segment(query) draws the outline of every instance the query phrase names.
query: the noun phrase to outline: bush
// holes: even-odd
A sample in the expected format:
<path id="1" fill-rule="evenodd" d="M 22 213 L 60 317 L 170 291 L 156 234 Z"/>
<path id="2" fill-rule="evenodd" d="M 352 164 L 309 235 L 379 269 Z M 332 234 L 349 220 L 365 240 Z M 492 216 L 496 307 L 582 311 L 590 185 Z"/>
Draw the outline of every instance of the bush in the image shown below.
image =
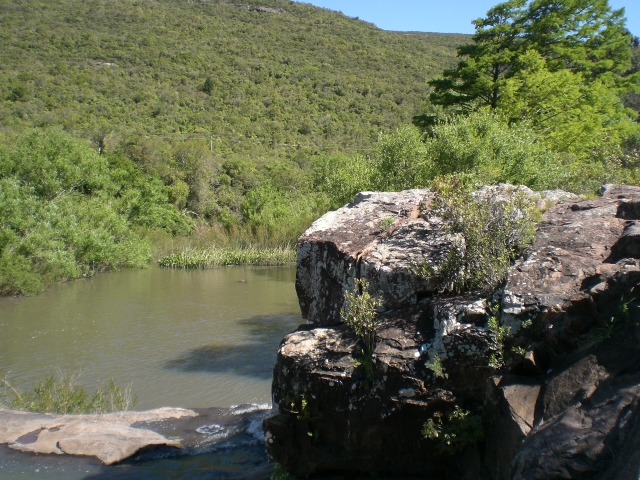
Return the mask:
<path id="1" fill-rule="evenodd" d="M 484 437 L 484 433 L 481 417 L 468 411 L 463 410 L 456 404 L 454 410 L 445 415 L 440 412 L 436 412 L 433 417 L 424 423 L 422 433 L 425 438 L 435 441 L 436 450 L 445 454 L 454 454 L 461 451 L 466 447 L 477 443 Z"/>
<path id="2" fill-rule="evenodd" d="M 536 214 L 535 205 L 523 193 L 514 189 L 506 192 L 505 199 L 501 200 L 473 193 L 473 184 L 460 177 L 441 177 L 432 183 L 435 196 L 433 203 L 434 213 L 443 219 L 445 231 L 452 235 L 453 243 L 445 261 L 437 267 L 436 277 L 443 290 L 458 292 L 469 290 L 478 290 L 488 293 L 495 289 L 504 279 L 508 268 L 515 257 L 528 244 L 534 239 Z"/>
<path id="3" fill-rule="evenodd" d="M 560 158 L 543 144 L 533 130 L 525 124 L 509 125 L 505 119 L 487 111 L 479 111 L 466 116 L 459 116 L 443 121 L 431 129 L 431 136 L 425 140 L 430 162 L 433 166 L 433 176 L 464 173 L 474 175 L 478 183 L 489 185 L 503 183 L 522 184 L 534 189 L 559 188 L 564 175 Z"/>
<path id="4" fill-rule="evenodd" d="M 344 293 L 344 303 L 340 313 L 342 321 L 350 328 L 351 328 L 362 343 L 362 354 L 365 359 L 370 359 L 375 349 L 376 343 L 377 308 L 380 303 L 378 299 L 369 293 L 369 283 L 363 279 L 356 279 L 354 289 Z"/>
<path id="5" fill-rule="evenodd" d="M 151 256 L 150 245 L 132 227 L 162 228 L 174 233 L 190 232 L 190 221 L 168 203 L 167 190 L 158 179 L 144 174 L 125 158 L 98 154 L 88 146 L 57 130 L 31 132 L 17 138 L 12 148 L 0 151 L 0 294 L 36 294 L 49 284 L 92 274 L 102 270 L 146 266 Z"/>

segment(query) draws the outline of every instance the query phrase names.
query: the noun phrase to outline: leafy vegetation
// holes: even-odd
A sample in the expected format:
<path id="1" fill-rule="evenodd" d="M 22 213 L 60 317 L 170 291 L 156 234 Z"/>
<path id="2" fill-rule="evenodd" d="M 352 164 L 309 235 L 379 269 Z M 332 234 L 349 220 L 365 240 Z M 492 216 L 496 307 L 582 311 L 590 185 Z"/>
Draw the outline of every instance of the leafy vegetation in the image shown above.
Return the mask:
<path id="1" fill-rule="evenodd" d="M 21 0 L 0 6 L 0 37 L 5 48 L 0 54 L 0 123 L 8 130 L 56 125 L 103 143 L 106 150 L 127 146 L 145 151 L 144 155 L 166 156 L 166 146 L 197 139 L 217 162 L 232 157 L 271 159 L 276 157 L 300 162 L 319 151 L 354 153 L 370 149 L 381 129 L 388 130 L 409 122 L 428 95 L 427 80 L 452 63 L 456 46 L 464 40 L 464 35 L 410 34 L 382 31 L 374 26 L 332 11 L 285 0 L 191 2 L 186 0 L 117 0 L 112 2 L 67 0 L 40 3 L 33 0 Z"/>
<path id="2" fill-rule="evenodd" d="M 448 379 L 448 374 L 446 373 L 440 357 L 436 352 L 433 357 L 429 361 L 425 362 L 425 367 L 432 371 L 433 374 L 436 379 Z"/>
<path id="3" fill-rule="evenodd" d="M 239 248 L 234 249 L 213 247 L 209 249 L 188 249 L 162 257 L 158 262 L 160 266 L 171 268 L 204 268 L 216 266 L 235 265 L 250 265 L 273 266 L 294 263 L 296 258 L 296 252 L 291 246 L 283 246 L 285 247 L 266 249 L 253 247 Z"/>
<path id="4" fill-rule="evenodd" d="M 22 392 L 11 386 L 6 375 L 0 378 L 0 405 L 10 408 L 34 412 L 66 414 L 104 413 L 127 410 L 135 406 L 136 398 L 131 392 L 131 385 L 121 389 L 112 378 L 100 385 L 92 395 L 88 394 L 84 388 L 77 383 L 79 376 L 66 375 L 58 371 L 57 375 L 48 375 L 36 384 L 31 392 Z"/>
<path id="5" fill-rule="evenodd" d="M 93 275 L 97 271 L 146 265 L 151 255 L 150 245 L 134 230 L 136 226 L 162 228 L 172 232 L 188 233 L 192 225 L 168 201 L 167 188 L 158 180 L 142 174 L 128 159 L 102 156 L 86 145 L 57 130 L 43 132 L 35 131 L 17 137 L 9 148 L 0 150 L 0 281 L 0 294 L 36 293 L 52 282 Z"/>
<path id="6" fill-rule="evenodd" d="M 369 365 L 375 349 L 376 342 L 377 308 L 379 305 L 379 299 L 369 293 L 369 283 L 364 279 L 355 279 L 354 290 L 344 292 L 344 302 L 340 313 L 342 321 L 350 328 L 352 329 L 361 342 L 362 356 L 361 361 L 367 370 L 371 370 L 372 364 L 367 368 L 367 362 Z"/>
<path id="7" fill-rule="evenodd" d="M 489 348 L 492 352 L 489 359 L 489 366 L 498 369 L 504 365 L 504 344 L 507 337 L 510 333 L 510 327 L 501 325 L 497 316 L 493 315 L 489 317 L 487 324 L 487 328 L 489 332 L 490 342 Z"/>
<path id="8" fill-rule="evenodd" d="M 458 49 L 463 62 L 433 82 L 436 105 L 429 103 L 429 80 L 454 64 L 455 46 L 468 42 L 468 36 L 386 32 L 362 21 L 305 4 L 280 0 L 250 1 L 241 5 L 222 0 L 208 2 L 131 0 L 99 1 L 58 0 L 46 4 L 21 0 L 0 6 L 0 35 L 6 48 L 0 53 L 0 221 L 0 294 L 38 292 L 47 284 L 107 269 L 147 264 L 154 248 L 156 255 L 174 254 L 167 263 L 204 264 L 212 243 L 217 251 L 292 244 L 315 218 L 352 200 L 362 190 L 396 190 L 428 186 L 444 175 L 466 176 L 476 184 L 515 183 L 536 189 L 555 188 L 592 193 L 603 183 L 637 183 L 640 178 L 640 131 L 623 105 L 637 106 L 638 53 L 619 13 L 610 10 L 606 1 L 573 0 L 556 5 L 545 0 L 513 0 L 497 6 L 478 22 L 472 45 Z M 486 73 L 498 67 L 495 83 Z M 472 90 L 456 93 L 451 85 Z M 566 14 L 567 24 L 554 22 Z"/>
<path id="9" fill-rule="evenodd" d="M 535 209 L 523 193 L 514 189 L 504 192 L 504 200 L 498 201 L 490 196 L 472 192 L 472 186 L 457 177 L 439 179 L 434 185 L 435 195 L 433 203 L 434 210 L 444 221 L 445 230 L 451 235 L 453 245 L 445 260 L 437 267 L 436 278 L 443 290 L 458 292 L 470 290 L 478 290 L 489 293 L 495 289 L 504 279 L 508 268 L 515 257 L 533 239 L 534 231 Z"/>
<path id="10" fill-rule="evenodd" d="M 632 37 L 626 28 L 622 10 L 611 10 L 607 0 L 571 0 L 560 2 L 548 0 L 510 0 L 500 3 L 489 10 L 486 17 L 475 21 L 476 31 L 472 43 L 458 48 L 458 55 L 463 58 L 455 69 L 445 70 L 442 78 L 428 82 L 435 88 L 430 98 L 436 104 L 470 110 L 485 106 L 505 113 L 511 122 L 527 122 L 546 137 L 546 141 L 556 152 L 585 153 L 595 148 L 612 147 L 638 133 L 638 126 L 634 122 L 638 113 L 624 108 L 621 95 L 640 89 L 640 72 L 632 70 Z"/>
<path id="11" fill-rule="evenodd" d="M 424 423 L 422 433 L 424 437 L 434 441 L 436 449 L 439 453 L 447 454 L 451 455 L 461 451 L 466 447 L 478 443 L 484 436 L 484 430 L 482 424 L 482 420 L 480 416 L 463 409 L 459 406 L 455 405 L 453 410 L 446 415 L 441 412 L 437 412 L 429 419 Z"/>

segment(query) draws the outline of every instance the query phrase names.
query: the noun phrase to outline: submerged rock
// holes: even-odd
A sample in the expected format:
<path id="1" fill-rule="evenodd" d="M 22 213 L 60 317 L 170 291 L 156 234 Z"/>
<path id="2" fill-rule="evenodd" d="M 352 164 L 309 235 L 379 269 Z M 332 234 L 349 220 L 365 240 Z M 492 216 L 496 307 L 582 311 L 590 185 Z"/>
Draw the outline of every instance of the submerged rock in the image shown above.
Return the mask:
<path id="1" fill-rule="evenodd" d="M 302 314 L 312 322 L 283 339 L 274 371 L 273 392 L 280 414 L 264 422 L 269 455 L 298 477 L 341 470 L 352 474 L 404 475 L 446 479 L 543 479 L 616 478 L 637 480 L 640 469 L 640 408 L 640 320 L 636 288 L 640 281 L 640 187 L 606 186 L 602 197 L 584 201 L 564 192 L 525 192 L 531 200 L 548 209 L 538 225 L 534 243 L 510 269 L 504 287 L 489 299 L 475 293 L 444 297 L 415 271 L 416 260 L 439 264 L 453 241 L 445 234 L 440 219 L 429 215 L 429 190 L 359 194 L 354 202 L 321 218 L 299 239 L 297 285 Z M 339 324 L 344 292 L 363 276 L 382 296 L 378 342 L 370 370 L 357 358 L 357 339 L 348 328 Z M 484 440 L 446 451 L 436 439 L 425 439 L 421 431 L 426 420 L 442 418 L 456 407 L 482 418 Z M 487 328 L 488 303 L 501 302 L 502 324 L 511 329 L 504 345 L 504 365 L 496 370 L 488 365 L 496 350 L 495 335 Z M 499 201 L 514 188 L 504 186 L 486 188 L 476 193 Z"/>

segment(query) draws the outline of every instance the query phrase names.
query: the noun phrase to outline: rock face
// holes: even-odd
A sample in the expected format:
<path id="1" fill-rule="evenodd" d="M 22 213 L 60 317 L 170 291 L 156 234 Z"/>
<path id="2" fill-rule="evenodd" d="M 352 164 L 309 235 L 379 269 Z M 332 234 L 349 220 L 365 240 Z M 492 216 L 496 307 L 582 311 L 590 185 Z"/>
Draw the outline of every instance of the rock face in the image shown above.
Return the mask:
<path id="1" fill-rule="evenodd" d="M 582 201 L 561 192 L 528 193 L 533 202 L 559 202 L 544 213 L 533 244 L 509 271 L 504 287 L 488 299 L 477 295 L 441 296 L 429 282 L 415 273 L 416 262 L 426 260 L 437 265 L 445 256 L 453 240 L 444 235 L 442 220 L 429 214 L 430 191 L 418 190 L 395 193 L 362 193 L 349 205 L 320 219 L 300 238 L 296 286 L 303 315 L 312 322 L 283 339 L 274 371 L 273 395 L 281 414 L 264 422 L 269 454 L 298 477 L 335 471 L 363 474 L 426 477 L 440 479 L 637 479 L 640 472 L 640 311 L 637 300 L 640 281 L 640 187 L 606 186 L 600 198 Z M 344 292 L 363 276 L 383 295 L 377 343 L 371 372 L 356 360 L 357 338 L 339 321 Z M 442 419 L 457 407 L 482 420 L 483 439 L 475 444 L 456 443 L 465 433 L 459 430 L 447 449 L 442 447 L 447 420 L 438 439 L 425 439 L 421 428 L 430 419 Z M 511 329 L 504 345 L 505 363 L 498 369 L 489 366 L 489 356 L 496 351 L 495 336 L 488 327 L 488 301 L 501 303 L 501 323 Z M 477 194 L 498 196 L 510 193 L 508 187 L 491 187 Z"/>

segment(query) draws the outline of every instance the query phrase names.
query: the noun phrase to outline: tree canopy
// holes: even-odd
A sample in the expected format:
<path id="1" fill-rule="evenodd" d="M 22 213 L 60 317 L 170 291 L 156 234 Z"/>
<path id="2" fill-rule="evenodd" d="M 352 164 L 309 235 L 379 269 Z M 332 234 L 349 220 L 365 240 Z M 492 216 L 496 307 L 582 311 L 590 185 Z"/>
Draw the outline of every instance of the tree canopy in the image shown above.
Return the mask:
<path id="1" fill-rule="evenodd" d="M 538 53 L 551 73 L 565 70 L 582 75 L 582 81 L 589 84 L 600 81 L 619 93 L 628 91 L 639 83 L 638 75 L 626 75 L 631 66 L 631 36 L 625 26 L 624 9 L 612 10 L 608 4 L 608 0 L 511 0 L 499 4 L 488 11 L 486 18 L 475 20 L 476 31 L 472 43 L 458 48 L 458 56 L 463 57 L 456 68 L 445 70 L 442 78 L 429 82 L 434 89 L 431 99 L 434 103 L 447 106 L 459 105 L 471 108 L 483 105 L 498 108 L 505 81 L 519 74 L 528 66 L 520 60 L 523 55 L 532 50 Z"/>

